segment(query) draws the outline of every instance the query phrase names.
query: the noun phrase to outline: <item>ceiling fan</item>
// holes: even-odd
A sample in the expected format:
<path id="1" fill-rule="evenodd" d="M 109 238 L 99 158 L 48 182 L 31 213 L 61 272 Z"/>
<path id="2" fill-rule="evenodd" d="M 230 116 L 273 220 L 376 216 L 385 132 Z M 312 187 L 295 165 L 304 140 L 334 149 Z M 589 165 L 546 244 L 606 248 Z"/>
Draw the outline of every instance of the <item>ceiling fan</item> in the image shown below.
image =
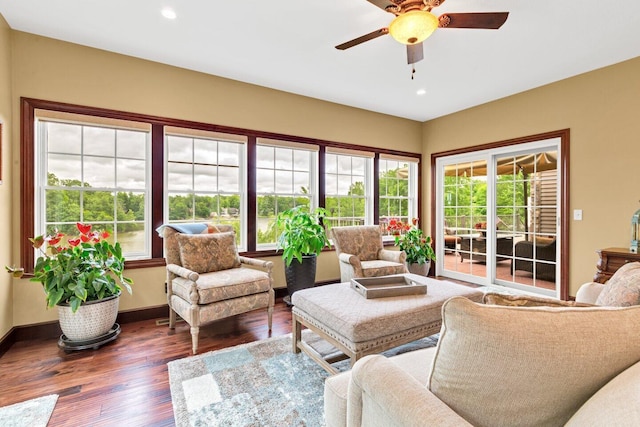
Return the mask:
<path id="1" fill-rule="evenodd" d="M 407 45 L 407 56 L 408 64 L 413 64 L 423 59 L 423 51 L 422 42 L 431 35 L 436 28 L 496 29 L 500 28 L 506 20 L 509 14 L 508 12 L 481 13 L 447 13 L 436 17 L 430 10 L 443 4 L 445 0 L 366 0 L 376 6 L 396 16 L 388 27 L 377 30 L 336 46 L 336 49 L 344 50 L 384 35 L 389 34 L 400 43 Z"/>

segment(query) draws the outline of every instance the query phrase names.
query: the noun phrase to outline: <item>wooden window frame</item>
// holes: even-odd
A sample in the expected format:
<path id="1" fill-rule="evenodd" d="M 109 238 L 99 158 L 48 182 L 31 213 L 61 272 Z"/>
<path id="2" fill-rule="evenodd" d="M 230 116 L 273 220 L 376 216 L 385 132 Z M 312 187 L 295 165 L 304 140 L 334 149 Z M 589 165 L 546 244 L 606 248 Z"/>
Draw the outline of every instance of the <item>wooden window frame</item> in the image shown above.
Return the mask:
<path id="1" fill-rule="evenodd" d="M 35 118 L 37 109 L 140 122 L 151 125 L 151 230 L 151 259 L 130 260 L 125 263 L 128 268 L 156 267 L 165 265 L 162 239 L 155 231 L 164 221 L 164 126 L 179 127 L 215 132 L 243 135 L 247 137 L 247 251 L 242 255 L 263 257 L 277 255 L 275 250 L 256 251 L 256 146 L 257 138 L 264 138 L 287 141 L 318 146 L 318 183 L 319 189 L 318 202 L 321 207 L 325 204 L 324 178 L 325 168 L 324 161 L 327 147 L 349 150 L 374 152 L 373 224 L 379 223 L 378 202 L 378 162 L 381 154 L 404 156 L 416 159 L 421 164 L 421 154 L 296 136 L 164 117 L 52 101 L 21 97 L 20 102 L 20 141 L 21 171 L 20 194 L 21 221 L 19 238 L 21 263 L 27 273 L 32 272 L 35 260 L 35 254 L 29 240 L 33 233 L 35 222 L 34 212 L 35 208 L 34 196 L 35 186 Z M 418 167 L 418 213 L 420 216 L 421 182 L 421 168 Z"/>

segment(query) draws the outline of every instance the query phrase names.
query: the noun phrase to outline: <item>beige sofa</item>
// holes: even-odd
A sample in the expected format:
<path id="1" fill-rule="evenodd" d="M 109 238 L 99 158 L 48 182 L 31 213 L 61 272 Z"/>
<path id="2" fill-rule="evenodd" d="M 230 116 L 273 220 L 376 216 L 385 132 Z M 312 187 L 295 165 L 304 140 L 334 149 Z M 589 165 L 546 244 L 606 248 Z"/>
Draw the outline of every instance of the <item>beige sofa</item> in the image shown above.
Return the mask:
<path id="1" fill-rule="evenodd" d="M 494 298 L 491 302 L 508 305 L 478 304 L 457 296 L 443 305 L 443 325 L 438 346 L 389 358 L 378 355 L 368 356 L 357 362 L 351 371 L 330 377 L 325 384 L 325 418 L 327 426 L 483 426 L 639 426 L 640 421 L 640 341 L 637 336 L 640 327 L 640 274 L 640 263 L 623 270 L 624 279 L 604 285 L 590 282 L 579 289 L 575 303 L 555 302 L 556 307 L 540 306 L 544 301 L 535 298 L 515 297 Z M 571 307 L 596 303 L 622 306 Z"/>

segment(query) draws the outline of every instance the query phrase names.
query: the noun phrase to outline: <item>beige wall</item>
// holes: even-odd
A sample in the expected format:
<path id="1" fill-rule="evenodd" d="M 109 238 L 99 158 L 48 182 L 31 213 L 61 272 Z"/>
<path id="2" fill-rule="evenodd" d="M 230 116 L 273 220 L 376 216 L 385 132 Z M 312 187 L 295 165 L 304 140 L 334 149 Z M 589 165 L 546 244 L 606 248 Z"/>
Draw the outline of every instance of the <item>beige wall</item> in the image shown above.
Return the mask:
<path id="1" fill-rule="evenodd" d="M 422 152 L 427 166 L 430 153 L 566 128 L 571 128 L 571 209 L 584 209 L 584 221 L 570 223 L 570 294 L 574 295 L 579 285 L 592 277 L 595 271 L 596 248 L 629 245 L 629 217 L 639 206 L 637 163 L 640 158 L 640 122 L 637 118 L 640 111 L 640 59 L 636 59 L 431 121 L 424 124 L 338 105 L 89 48 L 10 30 L 0 21 L 0 117 L 10 130 L 3 135 L 3 183 L 0 187 L 0 233 L 13 236 L 11 248 L 5 239 L 0 240 L 0 262 L 4 265 L 18 259 L 18 246 L 15 241 L 20 225 L 19 198 L 19 168 L 10 169 L 10 155 L 14 164 L 19 164 L 19 133 L 18 120 L 11 125 L 11 113 L 18 118 L 20 96 L 102 107 L 336 141 L 384 147 L 391 141 L 402 141 L 407 151 Z M 44 310 L 44 297 L 38 284 L 16 279 L 11 287 L 7 275 L 0 275 L 0 335 L 13 326 L 57 319 L 55 310 Z M 135 282 L 134 295 L 122 297 L 121 310 L 128 310 L 165 304 L 163 268 L 128 270 Z M 328 280 L 340 277 L 333 252 L 320 256 L 317 280 Z M 430 190 L 430 171 L 425 166 L 423 174 L 425 228 L 429 226 Z M 276 286 L 284 287 L 283 268 L 278 256 L 276 260 Z"/>
<path id="2" fill-rule="evenodd" d="M 574 295 L 581 283 L 591 280 L 596 270 L 597 249 L 609 247 L 630 247 L 630 218 L 640 206 L 640 90 L 640 57 L 631 60 L 444 117 L 423 123 L 423 159 L 427 164 L 432 153 L 562 129 L 570 128 L 570 209 L 583 209 L 583 221 L 570 221 L 570 295 Z M 425 173 L 425 200 L 423 211 L 429 215 L 430 185 L 430 173 Z"/>
<path id="3" fill-rule="evenodd" d="M 9 274 L 4 273 L 4 265 L 12 265 L 11 250 L 11 244 L 15 237 L 12 233 L 11 214 L 11 145 L 12 114 L 11 105 L 11 32 L 4 18 L 0 14 L 0 123 L 2 127 L 0 150 L 2 182 L 0 186 L 0 236 L 4 236 L 0 241 L 0 294 L 0 339 L 12 328 L 13 307 L 12 298 L 13 300 L 12 283 Z"/>
<path id="4" fill-rule="evenodd" d="M 125 56 L 14 31 L 13 36 L 13 94 L 11 101 L 15 117 L 19 117 L 19 97 L 26 97 L 72 103 L 272 132 L 379 147 L 402 146 L 404 150 L 419 153 L 422 148 L 420 123 L 312 99 Z M 133 297 L 125 294 L 121 300 L 121 311 L 165 304 L 164 284 L 165 278 L 164 267 L 126 271 L 135 281 Z M 13 325 L 21 325 L 57 319 L 55 310 L 44 310 L 44 297 L 39 284 L 17 279 L 15 285 Z M 339 278 L 337 261 L 333 252 L 320 255 L 317 279 L 321 281 Z M 14 170 L 13 216 L 12 227 L 16 236 L 20 227 L 19 198 L 19 169 Z M 277 287 L 285 287 L 283 267 L 280 257 L 272 257 L 276 263 L 275 280 Z M 14 161 L 18 162 L 19 128 L 14 126 Z M 14 258 L 18 258 L 18 244 L 12 247 Z"/>

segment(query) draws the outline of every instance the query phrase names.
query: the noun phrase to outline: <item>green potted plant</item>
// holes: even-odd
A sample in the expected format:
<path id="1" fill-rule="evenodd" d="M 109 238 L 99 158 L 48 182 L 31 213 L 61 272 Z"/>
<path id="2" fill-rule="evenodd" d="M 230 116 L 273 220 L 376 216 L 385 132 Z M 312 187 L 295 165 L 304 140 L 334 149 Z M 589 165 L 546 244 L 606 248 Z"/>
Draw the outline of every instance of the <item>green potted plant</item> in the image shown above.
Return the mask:
<path id="1" fill-rule="evenodd" d="M 295 291 L 315 286 L 316 262 L 317 256 L 329 243 L 325 229 L 322 223 L 322 219 L 327 216 L 327 211 L 323 208 L 318 208 L 311 210 L 305 204 L 279 213 L 276 219 L 276 225 L 280 233 L 277 243 L 277 249 L 283 251 L 282 256 L 285 263 L 285 272 L 288 294 L 284 301 L 290 304 L 290 297 Z"/>
<path id="2" fill-rule="evenodd" d="M 106 231 L 91 231 L 93 226 L 77 223 L 78 236 L 68 236 L 59 232 L 44 236 L 39 236 L 29 239 L 41 255 L 37 259 L 31 281 L 41 283 L 45 292 L 48 309 L 57 305 L 61 328 L 66 338 L 72 341 L 86 341 L 105 335 L 114 326 L 118 310 L 119 297 L 123 286 L 131 294 L 133 281 L 123 275 L 125 262 L 119 242 L 112 244 L 106 240 L 110 234 Z M 21 277 L 23 268 L 5 268 L 17 277 Z"/>
<path id="3" fill-rule="evenodd" d="M 426 276 L 429 272 L 432 260 L 436 260 L 436 256 L 431 244 L 431 240 L 430 236 L 426 236 L 418 225 L 418 219 L 414 218 L 411 224 L 403 222 L 397 219 L 389 219 L 388 229 L 395 237 L 395 243 L 398 248 L 406 253 L 406 264 L 409 272 Z"/>

